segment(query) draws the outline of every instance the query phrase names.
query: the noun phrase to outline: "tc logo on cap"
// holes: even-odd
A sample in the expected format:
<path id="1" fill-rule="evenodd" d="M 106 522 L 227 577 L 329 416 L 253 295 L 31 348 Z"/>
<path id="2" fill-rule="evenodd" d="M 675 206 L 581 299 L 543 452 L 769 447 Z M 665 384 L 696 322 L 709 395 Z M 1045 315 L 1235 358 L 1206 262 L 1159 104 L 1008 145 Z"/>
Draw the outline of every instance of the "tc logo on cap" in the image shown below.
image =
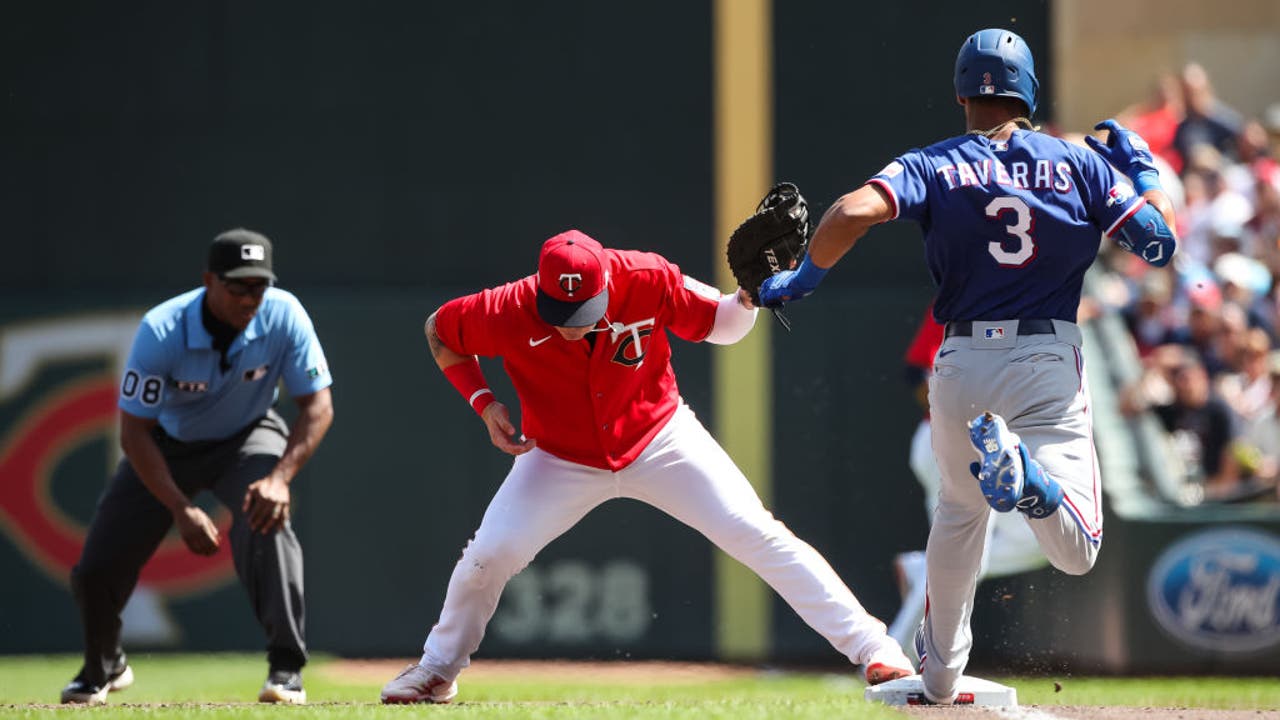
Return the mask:
<path id="1" fill-rule="evenodd" d="M 538 285 L 541 290 L 552 298 L 562 301 L 579 301 L 596 296 L 605 288 L 607 281 L 607 264 L 602 246 L 590 237 L 576 230 L 570 230 L 552 237 L 543 246 L 539 260 Z"/>
<path id="2" fill-rule="evenodd" d="M 608 261 L 603 247 L 593 239 L 578 230 L 569 230 L 551 238 L 544 243 L 540 254 L 537 278 L 538 300 L 538 311 L 543 320 L 550 325 L 572 327 L 592 325 L 604 315 L 608 302 Z"/>
<path id="3" fill-rule="evenodd" d="M 577 288 L 582 286 L 582 275 L 579 273 L 562 273 L 559 278 L 559 282 L 560 288 L 564 290 L 568 295 L 572 296 Z"/>

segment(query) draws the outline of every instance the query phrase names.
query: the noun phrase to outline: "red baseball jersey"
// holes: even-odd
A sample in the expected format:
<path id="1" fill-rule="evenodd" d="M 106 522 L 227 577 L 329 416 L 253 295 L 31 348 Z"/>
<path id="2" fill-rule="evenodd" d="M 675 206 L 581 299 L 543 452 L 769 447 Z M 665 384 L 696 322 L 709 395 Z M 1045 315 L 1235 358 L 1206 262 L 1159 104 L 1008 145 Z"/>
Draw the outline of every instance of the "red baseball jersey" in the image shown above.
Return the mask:
<path id="1" fill-rule="evenodd" d="M 448 302 L 436 313 L 436 329 L 441 342 L 459 354 L 501 357 L 520 399 L 523 435 L 536 440 L 540 448 L 560 458 L 592 467 L 617 471 L 634 461 L 678 408 L 679 398 L 666 329 L 687 341 L 702 341 L 712 328 L 721 294 L 714 288 L 682 274 L 677 266 L 654 253 L 607 249 L 609 303 L 604 318 L 595 325 L 593 345 L 586 340 L 567 341 L 539 317 L 536 307 L 536 275 Z"/>
<path id="2" fill-rule="evenodd" d="M 910 366 L 921 370 L 925 379 L 932 372 L 934 359 L 945 338 L 945 327 L 934 318 L 932 303 L 925 310 L 923 318 L 904 356 L 904 361 Z M 924 418 L 929 419 L 929 410 L 926 404 L 924 408 Z"/>
<path id="3" fill-rule="evenodd" d="M 907 364 L 923 370 L 927 373 L 932 370 L 934 358 L 944 339 L 944 326 L 935 319 L 932 312 L 932 302 L 926 309 L 922 321 L 907 350 L 904 359 Z"/>

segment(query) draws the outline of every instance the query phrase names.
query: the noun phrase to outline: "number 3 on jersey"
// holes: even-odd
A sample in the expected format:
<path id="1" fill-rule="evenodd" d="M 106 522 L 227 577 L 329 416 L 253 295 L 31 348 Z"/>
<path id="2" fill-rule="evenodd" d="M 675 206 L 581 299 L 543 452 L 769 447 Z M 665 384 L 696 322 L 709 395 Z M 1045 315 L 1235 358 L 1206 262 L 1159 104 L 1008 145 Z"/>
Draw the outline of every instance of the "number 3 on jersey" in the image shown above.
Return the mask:
<path id="1" fill-rule="evenodd" d="M 994 199 L 985 207 L 986 217 L 1000 221 L 1005 213 L 1011 210 L 1014 214 L 1014 223 L 1005 226 L 1006 232 L 1018 239 L 1019 243 L 1016 251 L 1012 252 L 1007 251 L 1002 243 L 994 241 L 988 243 L 988 252 L 994 257 L 1001 267 L 1018 268 L 1026 265 L 1036 256 L 1036 248 L 1031 232 L 1034 225 L 1034 218 L 1031 210 L 1021 198 L 1010 196 L 1002 196 Z"/>

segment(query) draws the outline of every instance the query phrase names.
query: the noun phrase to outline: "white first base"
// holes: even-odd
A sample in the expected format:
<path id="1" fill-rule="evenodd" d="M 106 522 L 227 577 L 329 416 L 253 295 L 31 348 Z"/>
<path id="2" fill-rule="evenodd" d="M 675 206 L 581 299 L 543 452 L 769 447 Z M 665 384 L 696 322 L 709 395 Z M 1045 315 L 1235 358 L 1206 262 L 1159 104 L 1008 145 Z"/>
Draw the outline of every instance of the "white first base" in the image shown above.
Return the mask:
<path id="1" fill-rule="evenodd" d="M 957 685 L 958 693 L 955 704 L 959 705 L 998 706 L 1017 707 L 1016 690 L 1011 687 L 969 676 L 961 676 Z M 888 705 L 916 705 L 931 704 L 925 699 L 921 675 L 913 675 L 907 677 L 868 687 L 864 693 L 865 700 L 878 702 Z"/>

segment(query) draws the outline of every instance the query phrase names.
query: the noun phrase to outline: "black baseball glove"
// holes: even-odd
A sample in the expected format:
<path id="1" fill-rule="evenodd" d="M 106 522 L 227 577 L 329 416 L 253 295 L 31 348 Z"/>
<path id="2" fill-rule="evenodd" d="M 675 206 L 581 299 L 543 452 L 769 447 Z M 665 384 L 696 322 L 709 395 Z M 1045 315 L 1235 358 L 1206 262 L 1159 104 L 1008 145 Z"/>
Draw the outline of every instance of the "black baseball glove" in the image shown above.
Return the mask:
<path id="1" fill-rule="evenodd" d="M 796 268 L 806 252 L 810 228 L 808 206 L 795 184 L 782 182 L 775 185 L 759 204 L 755 213 L 740 224 L 729 239 L 726 252 L 728 263 L 739 286 L 749 293 L 754 304 L 760 305 L 759 289 L 765 279 L 778 272 Z"/>

